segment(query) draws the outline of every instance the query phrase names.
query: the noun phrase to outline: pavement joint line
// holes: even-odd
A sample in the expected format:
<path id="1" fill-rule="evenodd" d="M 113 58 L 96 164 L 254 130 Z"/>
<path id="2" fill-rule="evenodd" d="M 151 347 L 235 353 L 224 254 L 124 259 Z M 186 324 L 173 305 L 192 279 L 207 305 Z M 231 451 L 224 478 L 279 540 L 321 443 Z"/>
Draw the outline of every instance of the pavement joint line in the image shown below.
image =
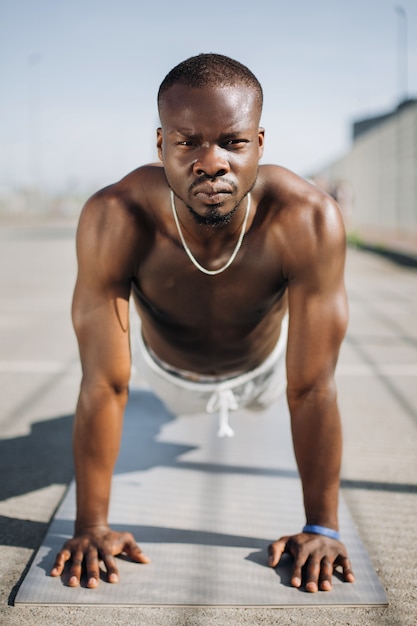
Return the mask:
<path id="1" fill-rule="evenodd" d="M 417 376 L 417 363 L 413 363 L 409 364 L 405 363 L 392 363 L 384 365 L 359 363 L 361 364 L 341 364 L 337 366 L 336 375 L 343 376 L 373 376 L 377 375 L 386 376 Z"/>
<path id="2" fill-rule="evenodd" d="M 41 373 L 52 374 L 64 371 L 69 370 L 68 363 L 64 361 L 51 361 L 29 360 L 0 360 L 0 373 Z M 78 369 L 74 362 L 73 367 L 74 371 Z"/>

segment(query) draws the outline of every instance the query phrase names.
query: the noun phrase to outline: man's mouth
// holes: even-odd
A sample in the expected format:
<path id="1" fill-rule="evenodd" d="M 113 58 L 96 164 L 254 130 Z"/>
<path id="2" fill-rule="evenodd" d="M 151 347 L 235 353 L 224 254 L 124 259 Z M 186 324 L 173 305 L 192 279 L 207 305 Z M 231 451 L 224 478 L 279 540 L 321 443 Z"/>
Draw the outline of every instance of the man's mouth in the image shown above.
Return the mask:
<path id="1" fill-rule="evenodd" d="M 232 191 L 229 187 L 223 186 L 214 186 L 205 184 L 201 184 L 203 185 L 196 186 L 193 192 L 197 198 L 205 203 L 212 204 L 219 204 L 225 201 L 230 195 Z"/>

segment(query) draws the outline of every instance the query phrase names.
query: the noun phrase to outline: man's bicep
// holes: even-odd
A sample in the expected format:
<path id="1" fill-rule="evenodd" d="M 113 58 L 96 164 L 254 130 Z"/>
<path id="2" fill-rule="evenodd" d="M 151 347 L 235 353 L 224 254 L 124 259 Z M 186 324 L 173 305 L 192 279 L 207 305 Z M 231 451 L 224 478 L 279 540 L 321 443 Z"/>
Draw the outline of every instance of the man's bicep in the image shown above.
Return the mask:
<path id="1" fill-rule="evenodd" d="M 124 289 L 104 290 L 94 289 L 93 291 L 78 281 L 74 294 L 72 313 L 74 327 L 78 341 L 84 382 L 93 381 L 97 384 L 103 384 L 121 388 L 128 385 L 130 374 L 129 316 L 129 290 L 127 285 Z"/>

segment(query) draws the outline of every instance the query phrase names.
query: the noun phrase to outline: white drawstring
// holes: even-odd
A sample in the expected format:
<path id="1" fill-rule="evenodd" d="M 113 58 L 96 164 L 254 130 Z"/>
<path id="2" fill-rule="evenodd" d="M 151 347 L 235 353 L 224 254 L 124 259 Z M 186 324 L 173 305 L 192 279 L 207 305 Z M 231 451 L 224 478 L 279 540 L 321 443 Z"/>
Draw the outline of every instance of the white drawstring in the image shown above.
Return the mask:
<path id="1" fill-rule="evenodd" d="M 229 423 L 229 410 L 237 410 L 239 406 L 232 389 L 224 389 L 220 388 L 211 395 L 206 407 L 206 411 L 211 414 L 215 412 L 219 411 L 219 429 L 217 434 L 219 438 L 228 437 L 234 437 L 234 432 Z"/>

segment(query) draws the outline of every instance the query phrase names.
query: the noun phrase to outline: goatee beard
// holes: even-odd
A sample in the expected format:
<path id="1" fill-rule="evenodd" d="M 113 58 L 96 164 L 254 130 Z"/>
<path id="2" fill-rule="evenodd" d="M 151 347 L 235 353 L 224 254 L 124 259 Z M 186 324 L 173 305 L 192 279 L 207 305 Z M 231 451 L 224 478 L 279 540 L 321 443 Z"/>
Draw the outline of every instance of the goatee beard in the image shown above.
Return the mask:
<path id="1" fill-rule="evenodd" d="M 191 206 L 187 205 L 188 210 L 193 217 L 196 223 L 200 225 L 209 226 L 213 228 L 221 227 L 230 223 L 240 204 L 240 201 L 229 213 L 223 214 L 218 211 L 218 207 L 222 205 L 213 205 L 210 209 L 209 213 L 205 215 L 201 215 L 194 211 L 194 210 Z"/>

